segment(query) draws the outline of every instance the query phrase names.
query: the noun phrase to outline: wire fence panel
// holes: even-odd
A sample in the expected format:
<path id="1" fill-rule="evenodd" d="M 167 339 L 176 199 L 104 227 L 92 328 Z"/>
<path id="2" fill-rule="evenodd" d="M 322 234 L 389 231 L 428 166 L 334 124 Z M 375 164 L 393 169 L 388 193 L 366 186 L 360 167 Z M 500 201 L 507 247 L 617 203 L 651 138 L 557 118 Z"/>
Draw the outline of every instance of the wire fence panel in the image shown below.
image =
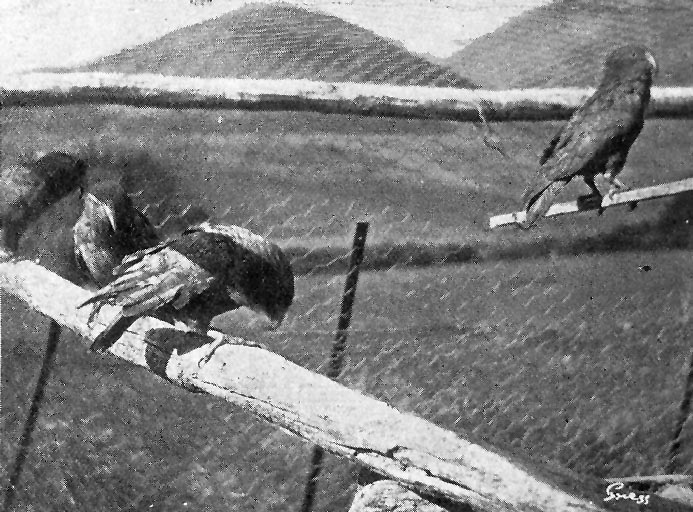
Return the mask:
<path id="1" fill-rule="evenodd" d="M 281 112 L 179 111 L 107 106 L 5 108 L 2 150 L 7 163 L 35 150 L 68 149 L 87 156 L 90 180 L 120 176 L 135 203 L 166 236 L 208 217 L 249 228 L 276 241 L 288 253 L 297 276 L 295 300 L 281 328 L 270 332 L 264 319 L 243 309 L 218 318 L 215 325 L 229 333 L 255 339 L 300 365 L 326 373 L 355 222 L 366 219 L 370 224 L 341 382 L 458 433 L 601 477 L 658 473 L 665 467 L 690 359 L 690 220 L 693 213 L 689 194 L 644 204 L 632 212 L 617 207 L 599 217 L 591 213 L 544 221 L 533 231 L 486 230 L 489 216 L 518 209 L 524 184 L 536 167 L 537 156 L 556 128 L 554 123 L 506 123 L 492 127 L 508 158 L 483 143 L 485 128 L 478 124 Z M 214 399 L 192 395 L 109 358 L 97 358 L 63 339 L 29 459 L 15 499 L 21 504 L 57 508 L 88 504 L 92 509 L 145 510 L 223 509 L 280 510 L 299 507 L 310 461 L 310 446 Z M 2 461 L 12 459 L 45 338 L 47 322 L 10 298 L 3 303 L 3 420 Z M 630 155 L 623 177 L 638 187 L 683 178 L 689 171 L 680 156 L 682 134 L 691 132 L 691 120 L 650 120 Z M 71 262 L 70 231 L 81 205 L 77 193 L 56 205 L 21 241 L 21 251 L 62 275 L 79 281 Z M 315 510 L 345 510 L 355 492 L 355 466 L 327 456 L 315 502 Z M 693 420 L 685 423 L 676 472 L 693 472 Z M 566 195 L 584 193 L 578 184 L 569 186 Z"/>

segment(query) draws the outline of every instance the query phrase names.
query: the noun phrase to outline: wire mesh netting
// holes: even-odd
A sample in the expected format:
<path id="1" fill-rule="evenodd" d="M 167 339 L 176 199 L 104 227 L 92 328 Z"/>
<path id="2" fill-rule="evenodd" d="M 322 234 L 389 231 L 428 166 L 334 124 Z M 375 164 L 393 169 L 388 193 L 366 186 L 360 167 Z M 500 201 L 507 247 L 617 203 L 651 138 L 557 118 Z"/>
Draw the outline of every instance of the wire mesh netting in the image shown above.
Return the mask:
<path id="1" fill-rule="evenodd" d="M 130 48 L 82 67 L 83 70 L 137 73 L 160 73 L 166 75 L 188 75 L 208 77 L 285 78 L 355 82 L 374 82 L 401 85 L 423 85 L 443 87 L 474 87 L 473 83 L 447 68 L 409 51 L 400 44 L 338 17 L 286 3 L 263 4 L 258 3 L 246 6 L 217 19 L 213 19 L 191 29 L 187 27 L 173 32 L 151 43 Z"/>
<path id="2" fill-rule="evenodd" d="M 552 220 L 527 233 L 512 229 L 487 231 L 488 215 L 519 209 L 523 183 L 536 169 L 536 157 L 555 130 L 556 123 L 508 123 L 493 127 L 507 157 L 482 143 L 486 130 L 479 124 L 272 112 L 174 111 L 107 106 L 5 108 L 3 151 L 8 163 L 33 150 L 68 149 L 87 157 L 90 181 L 119 176 L 136 204 L 166 236 L 207 217 L 246 227 L 275 241 L 289 254 L 297 279 L 295 300 L 280 330 L 268 331 L 264 319 L 242 310 L 217 318 L 216 325 L 226 332 L 258 340 L 295 363 L 318 372 L 326 372 L 356 220 L 368 220 L 370 225 L 341 382 L 462 435 L 600 477 L 659 473 L 665 466 L 690 359 L 690 196 L 684 195 L 644 204 L 631 213 L 625 208 Z M 311 454 L 308 445 L 220 401 L 179 390 L 141 369 L 86 354 L 82 344 L 65 331 L 16 500 L 35 510 L 82 505 L 95 509 L 125 510 L 241 507 L 250 510 L 279 510 L 300 505 Z M 46 337 L 46 321 L 7 295 L 3 307 L 3 461 L 12 460 Z M 649 121 L 622 176 L 637 186 L 672 180 L 684 175 L 679 144 L 691 121 Z M 52 208 L 22 239 L 21 252 L 66 277 L 80 282 L 72 267 L 71 229 L 81 207 L 77 192 Z M 328 457 L 315 505 L 316 510 L 345 510 L 354 493 L 354 467 L 345 460 Z M 693 424 L 686 422 L 676 471 L 693 472 Z M 565 198 L 582 192 L 579 185 L 571 185 Z"/>

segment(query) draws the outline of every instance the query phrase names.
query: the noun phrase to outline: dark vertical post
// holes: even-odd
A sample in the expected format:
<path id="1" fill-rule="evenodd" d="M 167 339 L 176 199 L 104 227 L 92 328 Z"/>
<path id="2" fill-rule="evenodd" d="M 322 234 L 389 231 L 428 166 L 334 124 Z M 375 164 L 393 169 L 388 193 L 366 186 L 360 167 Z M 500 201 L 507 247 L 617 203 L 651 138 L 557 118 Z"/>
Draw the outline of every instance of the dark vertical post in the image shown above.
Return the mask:
<path id="1" fill-rule="evenodd" d="M 8 473 L 9 479 L 4 495 L 4 511 L 11 511 L 17 485 L 30 448 L 33 434 L 40 410 L 40 406 L 43 400 L 46 385 L 50 376 L 52 365 L 57 349 L 60 333 L 60 326 L 52 319 L 49 324 L 48 341 L 42 364 L 27 418 L 20 438 L 18 450 L 13 466 Z"/>
<path id="2" fill-rule="evenodd" d="M 346 347 L 347 334 L 350 324 L 360 268 L 363 258 L 367 233 L 369 225 L 367 222 L 358 222 L 356 226 L 354 237 L 350 263 L 342 298 L 341 308 L 335 340 L 332 349 L 329 369 L 327 374 L 331 379 L 336 379 L 341 372 L 342 368 L 344 351 Z"/>
<path id="3" fill-rule="evenodd" d="M 360 267 L 363 260 L 366 239 L 369 226 L 368 222 L 357 222 L 348 273 L 346 278 L 335 340 L 332 348 L 329 367 L 326 375 L 334 380 L 338 377 L 342 369 L 343 359 L 356 291 Z M 313 505 L 318 479 L 321 470 L 324 451 L 320 446 L 314 446 L 311 462 L 311 469 L 304 493 L 304 498 L 301 508 L 301 512 L 311 512 Z"/>
<path id="4" fill-rule="evenodd" d="M 668 473 L 675 473 L 677 461 L 681 445 L 681 433 L 690 413 L 691 405 L 693 398 L 693 354 L 691 352 L 689 370 L 685 386 L 683 399 L 680 406 L 679 413 L 669 454 L 669 459 L 666 471 Z"/>

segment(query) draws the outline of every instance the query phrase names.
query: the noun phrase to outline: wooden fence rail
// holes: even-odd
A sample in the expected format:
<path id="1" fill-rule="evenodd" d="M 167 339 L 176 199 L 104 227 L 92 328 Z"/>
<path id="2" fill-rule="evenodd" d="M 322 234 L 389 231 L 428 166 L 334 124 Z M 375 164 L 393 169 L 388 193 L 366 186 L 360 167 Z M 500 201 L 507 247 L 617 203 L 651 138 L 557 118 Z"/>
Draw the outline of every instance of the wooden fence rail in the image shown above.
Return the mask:
<path id="1" fill-rule="evenodd" d="M 32 73 L 0 76 L 0 97 L 5 105 L 43 105 L 89 103 L 111 103 L 141 106 L 179 108 L 227 108 L 257 110 L 302 110 L 318 112 L 413 118 L 433 118 L 463 121 L 479 121 L 482 115 L 489 121 L 566 119 L 595 89 L 537 89 L 491 90 L 400 86 L 366 83 L 333 83 L 303 80 L 267 80 L 194 77 L 91 72 L 87 73 Z M 664 118 L 693 118 L 693 87 L 654 87 L 648 116 Z"/>
<path id="2" fill-rule="evenodd" d="M 476 511 L 568 511 L 632 510 L 635 505 L 618 501 L 604 502 L 606 481 L 573 474 L 563 469 L 541 466 L 469 440 L 412 415 L 401 413 L 384 403 L 343 386 L 326 377 L 311 372 L 269 351 L 253 347 L 233 345 L 221 347 L 203 368 L 198 366 L 203 345 L 212 339 L 179 331 L 162 322 L 151 318 L 141 318 L 110 350 L 112 354 L 145 368 L 184 388 L 220 397 L 332 453 L 355 461 L 419 494 L 468 504 Z M 87 324 L 88 308 L 75 309 L 90 293 L 30 261 L 5 261 L 0 264 L 0 287 L 84 338 L 87 346 L 115 314 L 116 308 L 106 306 L 93 326 Z M 692 511 L 692 507 L 653 496 L 648 505 L 648 511 Z"/>

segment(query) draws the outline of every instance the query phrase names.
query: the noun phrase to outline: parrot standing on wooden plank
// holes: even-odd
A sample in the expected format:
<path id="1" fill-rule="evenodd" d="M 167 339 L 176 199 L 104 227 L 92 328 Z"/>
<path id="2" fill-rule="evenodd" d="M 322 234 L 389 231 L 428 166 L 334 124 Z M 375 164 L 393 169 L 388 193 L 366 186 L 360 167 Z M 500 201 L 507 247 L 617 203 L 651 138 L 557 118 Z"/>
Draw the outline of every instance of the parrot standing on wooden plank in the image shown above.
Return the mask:
<path id="1" fill-rule="evenodd" d="M 19 239 L 30 223 L 38 219 L 47 208 L 82 185 L 86 173 L 87 165 L 83 160 L 63 152 L 56 152 L 47 153 L 33 161 L 20 165 L 14 165 L 0 170 L 0 231 L 3 246 L 10 251 L 17 251 Z"/>
<path id="2" fill-rule="evenodd" d="M 113 270 L 121 264 L 124 257 L 143 249 L 149 248 L 159 244 L 160 240 L 154 228 L 144 214 L 135 208 L 122 186 L 117 181 L 106 180 L 95 183 L 83 194 L 83 210 L 73 229 L 75 259 L 78 266 L 87 277 L 100 288 L 114 280 Z"/>
<path id="3" fill-rule="evenodd" d="M 604 174 L 611 185 L 608 195 L 628 188 L 616 178 L 624 166 L 629 150 L 644 126 L 644 114 L 650 99 L 650 89 L 657 70 L 656 62 L 651 52 L 642 46 L 628 45 L 616 49 L 605 59 L 603 77 L 597 89 L 572 116 L 553 138 L 541 157 L 539 171 L 526 189 L 522 197 L 527 217 L 519 226 L 527 230 L 549 210 L 561 190 L 576 176 L 581 176 L 593 192 L 584 198 L 601 201 L 602 196 L 594 181 L 597 174 Z"/>
<path id="4" fill-rule="evenodd" d="M 116 279 L 79 307 L 94 304 L 90 319 L 90 323 L 102 306 L 108 304 L 121 306 L 121 314 L 95 339 L 91 349 L 103 352 L 119 339 L 128 327 L 140 316 L 153 316 L 170 323 L 183 322 L 189 330 L 207 335 L 213 317 L 243 306 L 264 314 L 273 322 L 274 329 L 281 324 L 294 298 L 294 277 L 289 261 L 277 245 L 246 229 L 230 225 L 205 222 L 185 230 L 180 236 L 126 257 L 121 265 L 114 270 Z M 227 341 L 222 334 L 211 347 L 203 360 L 208 361 L 216 348 Z"/>

